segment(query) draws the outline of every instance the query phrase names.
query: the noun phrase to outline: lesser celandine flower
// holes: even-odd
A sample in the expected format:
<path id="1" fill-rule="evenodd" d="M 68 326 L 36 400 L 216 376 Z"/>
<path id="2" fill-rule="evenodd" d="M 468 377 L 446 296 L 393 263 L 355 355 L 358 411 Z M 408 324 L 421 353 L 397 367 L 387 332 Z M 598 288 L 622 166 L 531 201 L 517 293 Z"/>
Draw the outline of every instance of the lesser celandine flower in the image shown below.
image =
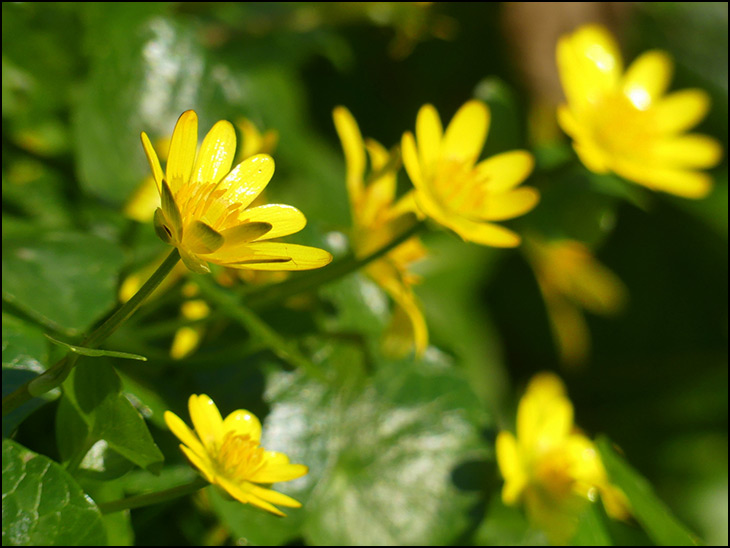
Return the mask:
<path id="1" fill-rule="evenodd" d="M 582 309 L 601 315 L 612 315 L 620 311 L 625 303 L 628 290 L 617 276 L 597 260 L 589 248 L 580 242 L 572 240 L 545 241 L 532 235 L 526 239 L 525 253 L 533 269 L 545 302 L 547 312 L 556 340 L 562 361 L 567 365 L 581 365 L 588 357 L 590 346 L 590 333 Z"/>
<path id="2" fill-rule="evenodd" d="M 191 395 L 189 402 L 189 412 L 194 428 L 194 432 L 177 416 L 169 411 L 165 412 L 164 419 L 170 429 L 182 442 L 180 448 L 191 462 L 209 482 L 223 488 L 230 496 L 243 503 L 249 503 L 280 516 L 284 515 L 274 504 L 295 508 L 302 507 L 299 502 L 288 496 L 259 485 L 293 480 L 306 474 L 309 470 L 304 464 L 290 464 L 288 457 L 281 453 L 266 450 L 260 446 L 261 424 L 256 416 L 245 410 L 234 411 L 223 419 L 212 399 L 206 395 Z"/>
<path id="3" fill-rule="evenodd" d="M 402 137 L 402 151 L 405 167 L 416 189 L 415 200 L 422 213 L 454 231 L 465 240 L 485 245 L 500 247 L 513 247 L 519 245 L 520 237 L 514 232 L 491 222 L 510 219 L 524 214 L 534 208 L 540 198 L 536 189 L 528 187 L 518 187 L 532 171 L 534 163 L 533 158 L 527 151 L 519 150 L 502 153 L 477 163 L 485 142 L 489 126 L 490 114 L 488 107 L 480 101 L 472 100 L 463 105 L 455 115 L 444 133 L 438 111 L 431 105 L 422 106 L 417 116 L 415 137 L 408 131 Z"/>
<path id="4" fill-rule="evenodd" d="M 712 167 L 721 160 L 722 150 L 718 142 L 705 135 L 683 133 L 699 123 L 706 115 L 710 102 L 708 94 L 698 89 L 689 89 L 666 94 L 673 70 L 673 61 L 666 52 L 655 50 L 646 52 L 636 59 L 624 73 L 621 54 L 613 37 L 603 26 L 586 25 L 559 40 L 557 48 L 557 63 L 567 103 L 558 108 L 559 123 L 572 139 L 574 148 L 586 167 L 596 173 L 613 172 L 629 180 L 650 188 L 689 198 L 701 198 L 709 192 L 713 181 L 710 176 L 697 170 Z"/>
<path id="5" fill-rule="evenodd" d="M 268 184 L 274 172 L 274 160 L 264 153 L 246 159 L 231 170 L 236 146 L 234 126 L 226 121 L 218 121 L 206 136 L 196 155 L 198 118 L 194 111 L 185 111 L 177 122 L 172 138 L 166 169 L 164 173 L 147 135 L 142 132 L 142 140 L 161 199 L 161 207 L 156 210 L 154 219 L 156 231 L 162 240 L 177 247 L 185 265 L 194 272 L 205 273 L 210 271 L 208 261 L 232 268 L 268 270 L 302 270 L 323 267 L 331 261 L 331 255 L 323 250 L 307 246 L 265 241 L 298 232 L 306 225 L 306 219 L 300 211 L 288 205 L 272 204 L 252 208 L 248 207 Z"/>
<path id="6" fill-rule="evenodd" d="M 573 407 L 559 378 L 552 373 L 540 373 L 533 378 L 519 404 L 517 418 L 517 437 L 506 431 L 499 432 L 496 445 L 498 465 L 505 481 L 502 492 L 503 502 L 508 505 L 523 503 L 532 522 L 546 532 L 552 543 L 565 544 L 572 536 L 581 513 L 589 502 L 595 501 L 600 493 L 608 515 L 618 519 L 628 518 L 627 502 L 623 493 L 610 484 L 598 452 L 592 441 L 573 426 Z"/>
<path id="7" fill-rule="evenodd" d="M 346 178 L 353 220 L 353 248 L 358 257 L 365 256 L 392 241 L 406 229 L 408 221 L 412 218 L 412 197 L 407 196 L 395 201 L 397 167 L 386 149 L 374 140 L 369 139 L 364 142 L 357 123 L 351 113 L 345 107 L 337 107 L 333 112 L 334 121 L 345 155 L 347 170 Z M 427 325 L 412 286 L 420 279 L 408 271 L 409 265 L 425 256 L 425 250 L 417 237 L 412 237 L 381 258 L 367 265 L 364 272 L 383 288 L 396 303 L 392 321 L 386 333 L 384 348 L 389 354 L 402 355 L 415 348 L 417 355 L 421 355 L 428 345 Z M 367 151 L 371 166 L 369 180 L 365 181 Z"/>

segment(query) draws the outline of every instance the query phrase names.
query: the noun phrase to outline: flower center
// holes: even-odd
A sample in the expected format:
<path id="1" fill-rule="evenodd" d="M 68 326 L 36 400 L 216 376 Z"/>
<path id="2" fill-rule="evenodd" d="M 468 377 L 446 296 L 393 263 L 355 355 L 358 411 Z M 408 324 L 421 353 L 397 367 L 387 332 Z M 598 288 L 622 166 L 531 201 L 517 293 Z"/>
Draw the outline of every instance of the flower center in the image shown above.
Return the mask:
<path id="1" fill-rule="evenodd" d="M 630 98 L 621 93 L 605 96 L 593 110 L 593 125 L 595 138 L 600 147 L 616 156 L 640 158 L 646 156 L 642 154 L 653 141 L 654 134 L 653 127 L 653 111 L 647 106 L 642 109 Z M 639 101 L 639 105 L 645 104 Z"/>
<path id="2" fill-rule="evenodd" d="M 228 432 L 225 436 L 219 448 L 215 459 L 221 473 L 230 478 L 234 478 L 240 480 L 245 480 L 251 477 L 263 464 L 264 450 L 257 441 L 252 440 L 249 435 L 241 435 L 234 432 Z"/>
<path id="3" fill-rule="evenodd" d="M 436 194 L 436 198 L 444 204 L 449 209 L 467 217 L 476 217 L 478 212 L 483 210 L 487 196 L 483 187 L 485 181 L 479 177 L 472 166 L 457 160 L 443 160 L 438 164 L 435 174 L 433 187 Z"/>

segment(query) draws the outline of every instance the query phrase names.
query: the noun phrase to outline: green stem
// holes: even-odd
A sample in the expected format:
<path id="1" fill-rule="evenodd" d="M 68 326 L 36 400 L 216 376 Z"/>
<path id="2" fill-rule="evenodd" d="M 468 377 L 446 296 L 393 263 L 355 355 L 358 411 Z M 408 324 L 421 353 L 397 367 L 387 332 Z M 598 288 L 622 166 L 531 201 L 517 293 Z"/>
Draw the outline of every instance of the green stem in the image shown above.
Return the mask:
<path id="1" fill-rule="evenodd" d="M 254 290 L 244 295 L 247 305 L 255 309 L 265 308 L 274 303 L 282 301 L 295 295 L 309 291 L 343 277 L 365 266 L 381 257 L 411 238 L 415 236 L 424 229 L 426 225 L 424 221 L 417 221 L 411 226 L 387 244 L 367 256 L 360 258 L 350 254 L 324 268 L 307 272 L 279 283 L 266 286 L 260 289 Z"/>
<path id="2" fill-rule="evenodd" d="M 223 289 L 208 278 L 200 277 L 197 281 L 202 293 L 208 300 L 216 305 L 227 316 L 242 325 L 252 336 L 252 340 L 256 340 L 272 351 L 280 358 L 294 366 L 300 368 L 313 377 L 322 381 L 326 380 L 326 376 L 320 368 L 301 353 L 297 348 L 282 337 L 252 311 L 239 303 L 238 297 Z"/>
<path id="3" fill-rule="evenodd" d="M 210 484 L 204 478 L 197 478 L 193 482 L 158 492 L 135 496 L 108 502 L 96 504 L 103 515 L 129 509 L 137 508 L 165 502 L 183 496 L 194 493 Z"/>
<path id="4" fill-rule="evenodd" d="M 175 266 L 181 257 L 176 247 L 132 298 L 121 306 L 112 316 L 81 342 L 79 346 L 90 348 L 94 348 L 98 346 L 105 340 L 125 321 L 136 311 L 143 302 L 160 284 Z M 78 359 L 78 355 L 70 353 L 55 364 L 42 374 L 23 385 L 3 399 L 2 406 L 2 415 L 4 416 L 32 398 L 43 394 L 60 385 L 67 377 Z"/>

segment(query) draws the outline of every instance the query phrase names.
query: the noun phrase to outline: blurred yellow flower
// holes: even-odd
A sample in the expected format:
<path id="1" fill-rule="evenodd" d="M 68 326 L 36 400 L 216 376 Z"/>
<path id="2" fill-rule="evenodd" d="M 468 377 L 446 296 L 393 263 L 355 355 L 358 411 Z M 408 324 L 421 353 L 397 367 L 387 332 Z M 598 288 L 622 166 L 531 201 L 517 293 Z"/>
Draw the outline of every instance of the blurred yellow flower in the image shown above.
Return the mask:
<path id="1" fill-rule="evenodd" d="M 527 178 L 534 166 L 533 156 L 526 151 L 520 150 L 501 153 L 476 164 L 483 148 L 489 127 L 490 111 L 483 102 L 472 100 L 463 105 L 455 115 L 444 133 L 438 113 L 432 105 L 423 105 L 417 116 L 415 137 L 408 131 L 402 137 L 402 151 L 405 167 L 416 189 L 415 200 L 422 213 L 454 231 L 465 240 L 485 245 L 500 247 L 513 247 L 519 245 L 520 237 L 514 232 L 491 222 L 510 219 L 524 214 L 533 209 L 539 200 L 539 191 L 530 187 L 515 188 Z"/>
<path id="2" fill-rule="evenodd" d="M 243 503 L 249 503 L 280 516 L 285 516 L 274 504 L 295 508 L 302 507 L 299 502 L 288 496 L 255 484 L 269 484 L 296 479 L 308 473 L 307 465 L 291 464 L 288 457 L 281 453 L 266 450 L 260 446 L 261 424 L 256 416 L 245 410 L 234 411 L 223 420 L 212 398 L 203 395 L 190 395 L 189 410 L 195 433 L 177 416 L 168 410 L 163 417 L 169 428 L 182 443 L 180 449 L 209 482 L 222 488 L 235 499 Z"/>
<path id="3" fill-rule="evenodd" d="M 544 241 L 536 237 L 527 237 L 525 248 L 526 256 L 532 267 L 544 299 L 548 315 L 563 363 L 570 365 L 580 365 L 586 361 L 590 347 L 590 333 L 581 309 L 600 315 L 611 315 L 619 312 L 627 300 L 627 290 L 619 278 L 596 259 L 588 247 L 578 241 L 570 240 Z"/>
<path id="4" fill-rule="evenodd" d="M 353 222 L 352 240 L 355 253 L 358 257 L 363 257 L 377 250 L 403 233 L 412 217 L 412 197 L 408 195 L 395 202 L 396 180 L 398 165 L 382 145 L 371 139 L 364 142 L 356 120 L 345 107 L 336 107 L 333 112 L 333 118 L 345 155 L 347 170 L 346 178 Z M 408 271 L 410 264 L 424 257 L 426 252 L 419 239 L 413 237 L 392 250 L 382 258 L 372 262 L 364 269 L 365 273 L 386 291 L 397 304 L 384 340 L 384 352 L 397 356 L 405 355 L 414 347 L 417 356 L 422 355 L 428 344 L 428 332 L 426 322 L 412 287 L 420 279 Z M 366 149 L 370 159 L 370 174 L 366 182 Z"/>
<path id="5" fill-rule="evenodd" d="M 603 26 L 587 25 L 560 39 L 557 46 L 557 63 L 567 103 L 558 108 L 558 120 L 563 129 L 573 140 L 574 148 L 586 167 L 596 173 L 613 172 L 640 185 L 688 198 L 702 198 L 711 190 L 711 176 L 696 170 L 713 167 L 721 160 L 722 152 L 720 144 L 709 136 L 683 133 L 699 123 L 706 115 L 710 102 L 708 94 L 699 89 L 688 89 L 665 95 L 673 72 L 673 61 L 667 53 L 657 50 L 648 51 L 636 59 L 624 73 L 622 58 L 614 38 Z"/>
<path id="6" fill-rule="evenodd" d="M 571 539 L 582 511 L 600 495 L 607 512 L 614 519 L 625 519 L 629 516 L 628 503 L 622 492 L 610 484 L 598 452 L 591 440 L 577 430 L 573 424 L 573 406 L 567 397 L 563 383 L 555 374 L 541 373 L 532 378 L 518 406 L 517 421 L 517 437 L 506 431 L 499 432 L 496 444 L 498 466 L 505 481 L 502 492 L 502 501 L 508 505 L 524 504 L 530 521 L 545 532 L 553 544 L 564 544 Z"/>
<path id="7" fill-rule="evenodd" d="M 178 121 L 173 133 L 165 174 L 146 133 L 142 132 L 142 140 L 161 199 L 161 207 L 155 211 L 154 221 L 157 234 L 164 241 L 178 248 L 183 262 L 190 270 L 200 273 L 210 272 L 208 261 L 228 267 L 266 270 L 305 270 L 325 266 L 333 259 L 327 251 L 307 246 L 265 241 L 298 232 L 306 223 L 305 216 L 298 210 L 288 205 L 272 204 L 252 208 L 248 207 L 268 184 L 274 172 L 274 160 L 264 153 L 247 158 L 231 170 L 236 143 L 236 137 L 232 123 L 221 120 L 207 134 L 196 156 L 198 119 L 194 111 L 185 111 Z"/>

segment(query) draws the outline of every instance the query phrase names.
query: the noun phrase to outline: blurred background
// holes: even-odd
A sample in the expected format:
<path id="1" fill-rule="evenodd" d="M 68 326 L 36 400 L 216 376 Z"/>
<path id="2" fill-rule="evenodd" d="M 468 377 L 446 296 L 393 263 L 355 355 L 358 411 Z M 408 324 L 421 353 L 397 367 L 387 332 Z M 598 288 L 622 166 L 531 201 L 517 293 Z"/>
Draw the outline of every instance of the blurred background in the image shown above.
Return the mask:
<path id="1" fill-rule="evenodd" d="M 201 133 L 219 119 L 249 118 L 260 130 L 278 130 L 277 171 L 267 191 L 271 201 L 295 205 L 307 215 L 308 225 L 298 241 L 341 252 L 350 223 L 342 154 L 330 113 L 337 104 L 350 108 L 364 134 L 392 147 L 412 127 L 421 104 L 434 104 L 445 122 L 472 96 L 488 102 L 493 114 L 485 154 L 530 147 L 539 160 L 530 182 L 545 196 L 536 211 L 511 224 L 519 231 L 583 241 L 624 284 L 628 298 L 621 312 L 613 316 L 585 315 L 592 346 L 578 364 L 562 360 L 532 265 L 520 250 L 494 250 L 463 243 L 455 235 L 435 231 L 423 238 L 431 256 L 416 268 L 425 280 L 416 290 L 424 305 L 432 343 L 424 368 L 456 368 L 460 380 L 443 403 L 432 376 L 422 380 L 414 363 L 372 366 L 348 337 L 375 339 L 387 322 L 387 300 L 359 276 L 324 289 L 314 313 L 302 308 L 265 315 L 273 327 L 349 378 L 348 364 L 362 362 L 362 375 L 376 378 L 352 405 L 337 407 L 349 385 L 329 390 L 286 375 L 272 353 L 249 348 L 235 327 L 216 317 L 197 354 L 178 363 L 167 356 L 171 332 L 142 331 L 177 315 L 176 303 L 162 298 L 149 313 L 116 334 L 109 347 L 151 356 L 146 366 L 118 364 L 130 394 L 147 410 L 154 434 L 173 467 L 172 484 L 188 473 L 174 440 L 161 423 L 158 408 L 182 412 L 188 393 L 207 391 L 225 412 L 245 406 L 268 420 L 269 435 L 295 447 L 308 439 L 319 446 L 294 455 L 317 473 L 332 469 L 332 451 L 320 437 L 337 432 L 344 441 L 365 421 L 395 414 L 380 403 L 384 392 L 400 410 L 411 401 L 436 402 L 430 414 L 458 408 L 465 423 L 439 422 L 435 443 L 444 452 L 420 464 L 450 473 L 455 495 L 442 519 L 416 530 L 438 508 L 419 508 L 419 491 L 400 468 L 401 456 L 383 457 L 409 436 L 376 437 L 341 458 L 308 506 L 272 532 L 268 516 L 249 518 L 211 495 L 133 512 L 131 522 L 118 518 L 116 542 L 143 544 L 228 544 L 240 541 L 330 543 L 368 541 L 465 543 L 526 542 L 516 515 L 494 510 L 500 485 L 491 448 L 497 430 L 513 426 L 517 398 L 534 372 L 553 369 L 563 377 L 576 408 L 576 421 L 588 434 L 607 433 L 680 519 L 710 544 L 727 544 L 727 159 L 712 172 L 717 185 L 708 199 L 692 201 L 647 191 L 626 182 L 596 178 L 578 163 L 551 116 L 562 98 L 553 60 L 556 37 L 586 22 L 601 22 L 617 32 L 627 63 L 648 48 L 667 49 L 677 62 L 671 90 L 700 86 L 712 95 L 713 108 L 699 129 L 727 144 L 727 3 L 154 3 L 88 3 L 3 3 L 2 125 L 3 253 L 3 327 L 21 324 L 76 336 L 113 307 L 120 281 L 165 250 L 150 226 L 128 220 L 122 209 L 149 171 L 138 138 L 142 129 L 155 138 L 168 137 L 180 112 L 193 108 L 201 118 Z M 14 436 L 27 447 L 57 459 L 56 443 L 46 435 L 56 410 L 52 402 L 29 417 Z M 68 244 L 69 253 L 35 269 L 16 251 L 21 242 L 59 242 Z M 406 536 L 378 528 L 378 505 L 384 496 L 391 500 L 382 511 L 405 512 Z M 364 499 L 353 503 L 339 479 L 362 468 L 369 471 L 353 480 Z M 109 489 L 130 493 L 147 478 L 132 471 Z M 413 452 L 424 450 L 431 422 L 414 423 Z M 78 275 L 105 269 L 98 299 Z M 43 293 L 58 282 L 77 291 L 58 303 Z M 291 433 L 301 421 L 311 424 L 305 435 Z M 625 542 L 643 542 L 626 527 Z M 469 447 L 454 440 L 468 429 Z M 398 181 L 404 192 L 410 183 L 402 172 Z M 326 330 L 336 342 L 312 334 Z M 395 389 L 389 378 L 405 378 Z M 446 454 L 459 454 L 458 467 Z"/>

